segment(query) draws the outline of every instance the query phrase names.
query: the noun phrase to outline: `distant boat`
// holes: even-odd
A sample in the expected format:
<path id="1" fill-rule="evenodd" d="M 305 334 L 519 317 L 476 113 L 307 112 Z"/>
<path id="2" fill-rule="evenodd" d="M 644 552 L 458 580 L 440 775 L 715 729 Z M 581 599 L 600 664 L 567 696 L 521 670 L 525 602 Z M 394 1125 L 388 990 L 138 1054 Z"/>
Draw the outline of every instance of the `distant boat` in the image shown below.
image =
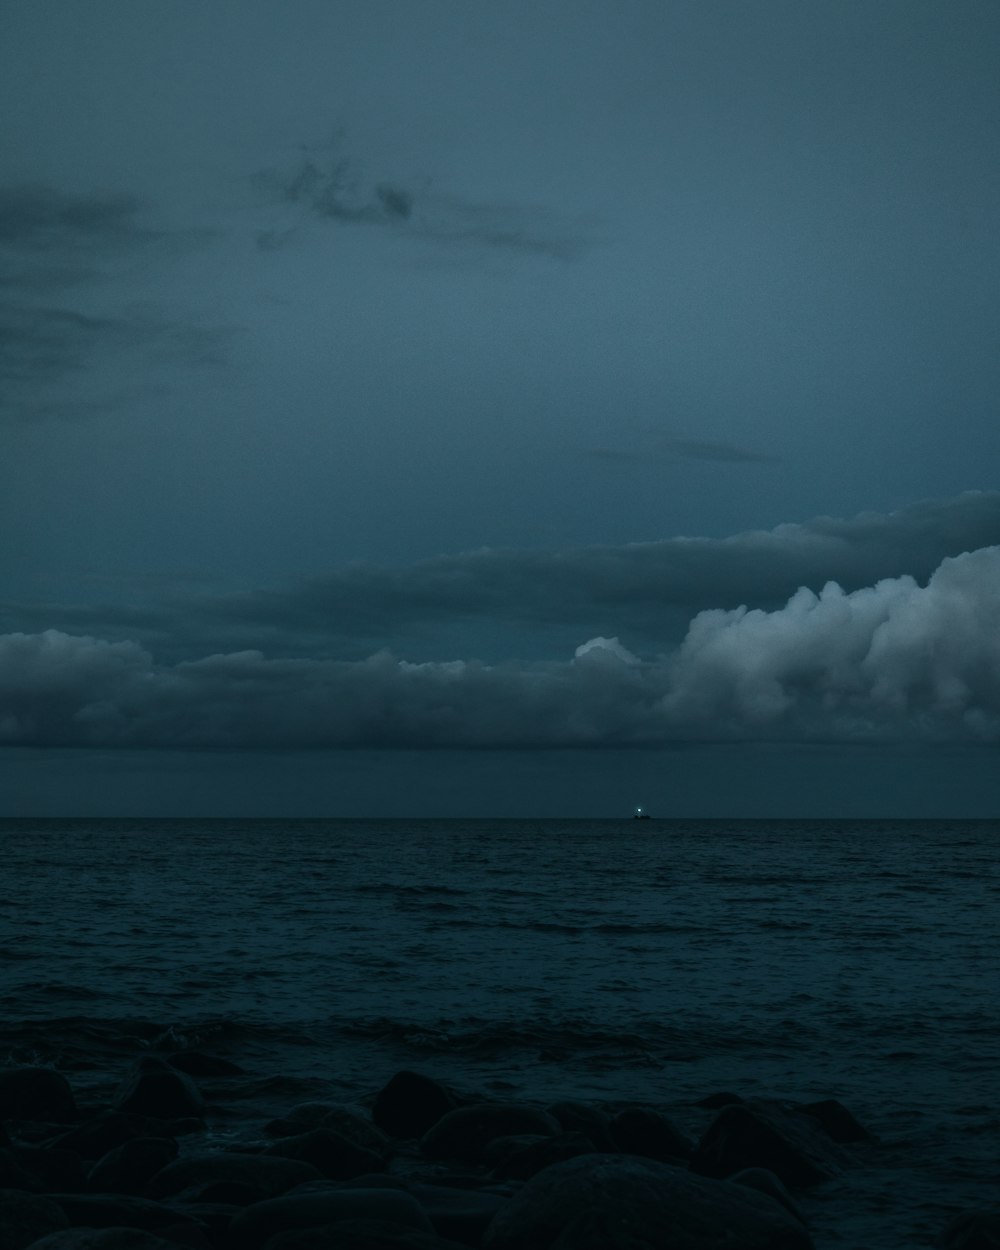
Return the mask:
<path id="1" fill-rule="evenodd" d="M 646 820 L 651 819 L 649 815 L 641 806 L 636 808 L 632 819 L 641 820 Z"/>

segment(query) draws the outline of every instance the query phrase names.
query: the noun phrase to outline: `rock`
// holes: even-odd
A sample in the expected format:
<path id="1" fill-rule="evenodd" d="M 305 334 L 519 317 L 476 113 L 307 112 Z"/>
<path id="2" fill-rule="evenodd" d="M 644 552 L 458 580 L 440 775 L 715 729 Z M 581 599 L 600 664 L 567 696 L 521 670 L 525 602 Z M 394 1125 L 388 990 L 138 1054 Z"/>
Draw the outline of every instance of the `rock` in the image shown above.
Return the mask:
<path id="1" fill-rule="evenodd" d="M 114 1192 L 136 1195 L 143 1194 L 150 1179 L 176 1158 L 178 1153 L 177 1142 L 170 1138 L 138 1137 L 104 1155 L 94 1166 L 89 1177 L 89 1189 L 93 1192 Z"/>
<path id="2" fill-rule="evenodd" d="M 201 1115 L 204 1110 L 204 1100 L 193 1079 L 162 1061 L 151 1057 L 143 1057 L 126 1079 L 117 1098 L 118 1110 L 164 1119 Z"/>
<path id="3" fill-rule="evenodd" d="M 557 1164 L 537 1174 L 499 1211 L 484 1236 L 483 1250 L 779 1250 L 811 1250 L 812 1243 L 804 1227 L 774 1200 L 747 1187 L 698 1176 L 673 1165 L 636 1156 L 591 1154 Z"/>
<path id="4" fill-rule="evenodd" d="M 604 1111 L 585 1103 L 573 1101 L 562 1101 L 551 1105 L 547 1109 L 548 1113 L 553 1116 L 565 1131 L 585 1133 L 597 1151 L 609 1151 L 614 1149 L 610 1134 L 611 1117 Z"/>
<path id="5" fill-rule="evenodd" d="M 1000 1246 L 1000 1208 L 991 1210 L 975 1210 L 964 1212 L 952 1219 L 935 1241 L 935 1246 L 942 1250 L 998 1250 Z"/>
<path id="6" fill-rule="evenodd" d="M 549 1138 L 539 1138 L 507 1154 L 494 1166 L 493 1173 L 498 1179 L 526 1180 L 545 1168 L 559 1162 L 585 1154 L 595 1153 L 595 1148 L 590 1138 L 579 1132 L 565 1132 Z"/>
<path id="7" fill-rule="evenodd" d="M 785 1187 L 775 1174 L 763 1168 L 748 1168 L 727 1178 L 730 1183 L 745 1185 L 773 1198 L 783 1206 L 798 1220 L 804 1224 L 802 1215 Z"/>
<path id="8" fill-rule="evenodd" d="M 126 1227 L 155 1231 L 159 1231 L 181 1223 L 197 1224 L 195 1220 L 173 1208 L 147 1198 L 111 1193 L 98 1194 L 51 1194 L 51 1200 L 59 1205 L 65 1213 L 70 1225 L 95 1228 Z"/>
<path id="9" fill-rule="evenodd" d="M 302 1182 L 323 1179 L 320 1171 L 308 1162 L 260 1154 L 252 1155 L 235 1152 L 182 1157 L 167 1165 L 150 1180 L 146 1192 L 152 1198 L 169 1197 L 199 1187 L 205 1200 L 209 1200 L 204 1193 L 206 1186 L 232 1185 L 238 1194 L 242 1194 L 244 1205 L 248 1200 L 257 1202 L 278 1197 Z M 230 1201 L 220 1196 L 213 1200 Z"/>
<path id="10" fill-rule="evenodd" d="M 33 1120 L 63 1123 L 76 1119 L 78 1112 L 72 1089 L 64 1076 L 55 1070 L 42 1067 L 19 1067 L 0 1070 L 0 1119 Z"/>
<path id="11" fill-rule="evenodd" d="M 398 1189 L 352 1188 L 332 1188 L 326 1191 L 287 1195 L 250 1206 L 235 1216 L 230 1228 L 230 1243 L 242 1250 L 256 1250 L 276 1234 L 290 1230 L 317 1228 L 349 1219 L 383 1220 L 410 1229 L 427 1232 L 433 1231 L 430 1221 L 418 1202 L 412 1195 Z"/>
<path id="12" fill-rule="evenodd" d="M 245 1069 L 226 1059 L 194 1050 L 185 1050 L 168 1056 L 167 1062 L 172 1067 L 192 1077 L 219 1077 L 245 1075 Z"/>
<path id="13" fill-rule="evenodd" d="M 86 1187 L 86 1178 L 81 1157 L 77 1152 L 70 1149 L 29 1146 L 22 1146 L 15 1149 L 16 1160 L 41 1184 L 42 1190 L 68 1192 L 82 1192 Z"/>
<path id="14" fill-rule="evenodd" d="M 372 1114 L 375 1124 L 392 1137 L 405 1139 L 421 1137 L 444 1116 L 458 1106 L 458 1101 L 449 1089 L 434 1079 L 412 1071 L 405 1070 L 396 1073 L 376 1096 Z"/>
<path id="15" fill-rule="evenodd" d="M 508 1200 L 509 1194 L 505 1191 L 487 1189 L 479 1190 L 457 1189 L 449 1186 L 414 1183 L 408 1187 L 430 1220 L 438 1236 L 469 1246 L 479 1246 L 485 1231 L 499 1210 Z"/>
<path id="16" fill-rule="evenodd" d="M 271 1237 L 265 1245 L 265 1250 L 466 1250 L 462 1244 L 443 1239 L 435 1234 L 380 1220 L 356 1220 L 352 1219 L 316 1228 L 291 1230 Z"/>
<path id="17" fill-rule="evenodd" d="M 723 1108 L 704 1134 L 691 1161 L 691 1169 L 701 1175 L 722 1178 L 746 1168 L 762 1167 L 774 1172 L 784 1184 L 794 1187 L 807 1187 L 839 1175 L 852 1160 L 843 1148 L 832 1141 L 813 1118 L 786 1110 L 776 1105 L 756 1100 Z"/>
<path id="18" fill-rule="evenodd" d="M 106 1228 L 105 1229 L 75 1228 L 53 1233 L 34 1243 L 29 1250 L 176 1250 L 177 1243 L 165 1240 L 158 1235 L 132 1228 Z"/>
<path id="19" fill-rule="evenodd" d="M 267 1150 L 267 1154 L 289 1159 L 303 1160 L 315 1166 L 324 1177 L 336 1180 L 346 1180 L 358 1175 L 377 1170 L 383 1163 L 383 1156 L 356 1144 L 332 1128 L 320 1127 L 300 1135 L 281 1139 Z"/>
<path id="20" fill-rule="evenodd" d="M 497 1137 L 524 1134 L 553 1136 L 560 1132 L 560 1125 L 556 1119 L 545 1112 L 529 1106 L 510 1103 L 480 1103 L 450 1111 L 425 1134 L 420 1143 L 421 1151 L 428 1157 L 438 1159 L 457 1159 L 467 1162 L 482 1163 L 488 1143 Z"/>
<path id="21" fill-rule="evenodd" d="M 865 1129 L 844 1104 L 835 1099 L 826 1099 L 820 1101 L 795 1105 L 794 1111 L 808 1115 L 818 1121 L 832 1140 L 838 1143 L 847 1144 L 874 1140 L 872 1135 Z"/>
<path id="22" fill-rule="evenodd" d="M 695 1101 L 694 1105 L 709 1109 L 719 1109 L 726 1106 L 743 1103 L 744 1099 L 740 1095 L 724 1091 L 712 1094 Z"/>
<path id="23" fill-rule="evenodd" d="M 622 1152 L 666 1161 L 690 1159 L 693 1153 L 693 1145 L 677 1127 L 663 1114 L 651 1108 L 641 1107 L 631 1107 L 620 1110 L 613 1118 L 608 1131 L 614 1147 Z"/>
<path id="24" fill-rule="evenodd" d="M 335 1105 L 330 1107 L 318 1127 L 331 1128 L 360 1147 L 373 1152 L 385 1160 L 391 1159 L 395 1148 L 388 1135 L 375 1125 L 365 1112 L 358 1108 L 346 1105 Z"/>
<path id="25" fill-rule="evenodd" d="M 53 1147 L 73 1150 L 85 1159 L 92 1160 L 99 1159 L 113 1149 L 139 1137 L 168 1137 L 173 1135 L 169 1121 L 125 1112 L 105 1112 L 84 1122 L 75 1128 L 59 1136 L 48 1144 Z"/>
<path id="26" fill-rule="evenodd" d="M 49 1233 L 67 1228 L 68 1224 L 66 1215 L 58 1204 L 45 1197 L 15 1189 L 0 1189 L 0 1246 L 5 1250 L 24 1250 Z"/>
<path id="27" fill-rule="evenodd" d="M 0 1188 L 21 1191 L 38 1191 L 44 1188 L 41 1180 L 23 1167 L 15 1149 L 0 1149 Z"/>

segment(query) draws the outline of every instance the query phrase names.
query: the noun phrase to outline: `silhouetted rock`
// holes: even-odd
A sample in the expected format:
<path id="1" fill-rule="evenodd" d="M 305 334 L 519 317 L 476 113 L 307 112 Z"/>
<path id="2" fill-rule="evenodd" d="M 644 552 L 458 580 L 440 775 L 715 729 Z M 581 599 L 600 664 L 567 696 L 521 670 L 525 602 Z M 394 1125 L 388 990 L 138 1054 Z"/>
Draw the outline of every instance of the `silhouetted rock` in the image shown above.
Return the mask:
<path id="1" fill-rule="evenodd" d="M 567 1100 L 551 1104 L 547 1110 L 559 1123 L 565 1131 L 584 1133 L 590 1140 L 595 1148 L 600 1151 L 608 1151 L 614 1149 L 610 1134 L 611 1117 L 603 1110 L 582 1102 Z"/>
<path id="2" fill-rule="evenodd" d="M 781 1180 L 772 1172 L 764 1168 L 747 1168 L 727 1178 L 730 1183 L 745 1185 L 771 1197 L 780 1203 L 800 1222 L 805 1222 L 802 1215 Z"/>
<path id="3" fill-rule="evenodd" d="M 22 1165 L 14 1148 L 0 1149 L 0 1188 L 23 1191 L 41 1191 L 44 1187 L 42 1182 Z"/>
<path id="4" fill-rule="evenodd" d="M 743 1103 L 744 1099 L 740 1095 L 730 1092 L 723 1091 L 709 1095 L 695 1101 L 694 1105 L 709 1109 L 719 1109 L 726 1106 Z"/>
<path id="5" fill-rule="evenodd" d="M 442 1238 L 435 1234 L 380 1220 L 355 1220 L 351 1219 L 313 1229 L 298 1229 L 275 1235 L 265 1244 L 265 1250 L 466 1250 L 463 1245 Z"/>
<path id="6" fill-rule="evenodd" d="M 194 1050 L 184 1050 L 168 1056 L 167 1061 L 170 1066 L 190 1076 L 198 1078 L 245 1075 L 245 1069 L 227 1059 Z"/>
<path id="7" fill-rule="evenodd" d="M 384 1159 L 389 1159 L 395 1151 L 394 1145 L 388 1135 L 375 1125 L 369 1116 L 362 1109 L 348 1105 L 332 1105 L 317 1127 L 331 1128 L 360 1147 L 373 1152 Z"/>
<path id="8" fill-rule="evenodd" d="M 155 1058 L 145 1057 L 139 1061 L 135 1069 L 126 1079 L 117 1098 L 118 1110 L 164 1119 L 201 1115 L 204 1110 L 204 1100 L 193 1079 L 184 1073 Z"/>
<path id="9" fill-rule="evenodd" d="M 553 1164 L 585 1154 L 595 1153 L 595 1148 L 590 1138 L 579 1132 L 563 1132 L 551 1137 L 534 1139 L 506 1153 L 494 1164 L 493 1173 L 498 1179 L 526 1180 Z M 520 1139 L 502 1139 L 515 1142 Z"/>
<path id="10" fill-rule="evenodd" d="M 417 1200 L 410 1194 L 397 1189 L 353 1188 L 331 1188 L 326 1191 L 290 1194 L 248 1207 L 235 1217 L 230 1227 L 230 1242 L 241 1250 L 256 1250 L 278 1233 L 294 1229 L 317 1228 L 350 1219 L 382 1220 L 410 1229 L 433 1233 L 430 1221 Z"/>
<path id="11" fill-rule="evenodd" d="M 723 1108 L 704 1134 L 691 1161 L 692 1170 L 706 1176 L 726 1177 L 746 1168 L 763 1167 L 775 1173 L 782 1182 L 793 1187 L 807 1187 L 839 1175 L 852 1160 L 842 1147 L 833 1142 L 819 1124 L 808 1116 L 788 1111 L 776 1105 L 754 1101 Z"/>
<path id="12" fill-rule="evenodd" d="M 358 1175 L 376 1170 L 384 1164 L 382 1156 L 353 1142 L 332 1128 L 319 1127 L 294 1137 L 283 1138 L 267 1149 L 267 1154 L 289 1159 L 303 1160 L 313 1165 L 327 1178 L 338 1180 L 346 1180 Z"/>
<path id="13" fill-rule="evenodd" d="M 51 1194 L 51 1200 L 59 1205 L 65 1213 L 70 1225 L 96 1228 L 127 1227 L 156 1231 L 187 1222 L 196 1223 L 193 1218 L 161 1203 L 141 1197 L 111 1193 L 98 1194 Z"/>
<path id="14" fill-rule="evenodd" d="M 461 1189 L 446 1185 L 411 1183 L 408 1188 L 429 1218 L 438 1236 L 469 1246 L 479 1246 L 486 1228 L 510 1196 L 505 1189 Z"/>
<path id="15" fill-rule="evenodd" d="M 172 1124 L 167 1120 L 121 1111 L 101 1113 L 53 1139 L 49 1146 L 74 1150 L 84 1159 L 93 1160 L 101 1158 L 111 1150 L 139 1137 L 173 1137 Z"/>
<path id="16" fill-rule="evenodd" d="M 74 1120 L 78 1113 L 73 1091 L 65 1077 L 54 1069 L 27 1066 L 0 1070 L 0 1119 L 50 1121 L 58 1124 Z"/>
<path id="17" fill-rule="evenodd" d="M 750 1188 L 698 1176 L 673 1165 L 634 1156 L 591 1154 L 557 1164 L 534 1176 L 498 1213 L 484 1237 L 483 1250 L 780 1250 L 810 1250 L 812 1243 L 805 1228 L 776 1201 Z"/>
<path id="18" fill-rule="evenodd" d="M 832 1140 L 839 1143 L 846 1144 L 873 1140 L 872 1136 L 856 1118 L 844 1104 L 835 1099 L 826 1099 L 819 1101 L 795 1105 L 794 1111 L 808 1115 L 819 1122 Z"/>
<path id="19" fill-rule="evenodd" d="M 137 1195 L 143 1194 L 150 1179 L 177 1157 L 178 1149 L 176 1142 L 170 1138 L 154 1138 L 142 1137 L 136 1138 L 104 1155 L 94 1166 L 89 1177 L 89 1187 L 92 1192 L 115 1192 Z"/>
<path id="20" fill-rule="evenodd" d="M 67 1228 L 69 1222 L 62 1208 L 50 1199 L 34 1194 L 15 1189 L 0 1189 L 0 1246 L 5 1250 L 24 1250 L 46 1234 Z"/>
<path id="21" fill-rule="evenodd" d="M 165 1240 L 158 1235 L 132 1228 L 123 1227 L 102 1229 L 86 1228 L 75 1228 L 53 1233 L 34 1243 L 29 1250 L 177 1250 L 177 1243 Z"/>
<path id="22" fill-rule="evenodd" d="M 152 1198 L 164 1198 L 197 1188 L 202 1192 L 202 1200 L 210 1200 L 204 1195 L 206 1186 L 233 1185 L 243 1197 L 254 1196 L 259 1201 L 278 1197 L 302 1182 L 323 1179 L 320 1171 L 308 1162 L 260 1154 L 254 1155 L 235 1152 L 182 1157 L 167 1165 L 150 1180 L 146 1191 Z M 220 1196 L 215 1201 L 230 1201 Z"/>
<path id="23" fill-rule="evenodd" d="M 963 1212 L 950 1221 L 934 1243 L 940 1250 L 1000 1250 L 1000 1208 L 989 1210 L 976 1210 Z"/>
<path id="24" fill-rule="evenodd" d="M 406 1069 L 395 1074 L 376 1096 L 372 1114 L 375 1124 L 392 1137 L 406 1139 L 422 1136 L 445 1115 L 458 1106 L 458 1100 L 445 1086 L 432 1078 Z"/>
<path id="25" fill-rule="evenodd" d="M 559 1122 L 549 1114 L 532 1107 L 511 1103 L 479 1103 L 451 1111 L 435 1124 L 423 1137 L 420 1144 L 422 1152 L 430 1158 L 443 1159 L 455 1159 L 477 1163 L 483 1162 L 485 1149 L 489 1142 L 498 1137 L 522 1134 L 555 1135 L 560 1132 Z"/>
<path id="26" fill-rule="evenodd" d="M 631 1107 L 620 1110 L 613 1118 L 609 1128 L 609 1135 L 614 1147 L 622 1152 L 661 1160 L 689 1160 L 693 1153 L 693 1145 L 677 1127 L 663 1114 L 653 1109 L 644 1107 Z"/>
<path id="27" fill-rule="evenodd" d="M 80 1192 L 86 1188 L 86 1178 L 81 1157 L 78 1152 L 69 1149 L 32 1146 L 23 1146 L 15 1148 L 15 1156 L 22 1167 L 38 1180 L 44 1191 Z"/>

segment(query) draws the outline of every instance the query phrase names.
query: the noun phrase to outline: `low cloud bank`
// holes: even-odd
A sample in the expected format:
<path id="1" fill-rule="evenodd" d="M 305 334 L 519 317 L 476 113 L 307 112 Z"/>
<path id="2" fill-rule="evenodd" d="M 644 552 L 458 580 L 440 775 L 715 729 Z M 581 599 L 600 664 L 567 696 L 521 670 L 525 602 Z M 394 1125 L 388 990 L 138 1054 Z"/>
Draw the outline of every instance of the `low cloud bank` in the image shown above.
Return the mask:
<path id="1" fill-rule="evenodd" d="M 220 654 L 164 667 L 135 642 L 113 642 L 52 632 L 0 636 L 0 741 L 9 744 L 170 747 L 630 747 L 691 740 L 862 741 L 906 740 L 995 742 L 1000 736 L 1000 546 L 945 560 L 924 587 L 906 575 L 849 593 L 831 582 L 818 594 L 802 588 L 780 610 L 710 610 L 696 616 L 677 651 L 651 660 L 636 656 L 616 638 L 591 638 L 567 661 L 489 666 L 473 660 L 412 664 L 383 651 L 359 662 L 312 659 L 269 659 L 254 651 Z"/>

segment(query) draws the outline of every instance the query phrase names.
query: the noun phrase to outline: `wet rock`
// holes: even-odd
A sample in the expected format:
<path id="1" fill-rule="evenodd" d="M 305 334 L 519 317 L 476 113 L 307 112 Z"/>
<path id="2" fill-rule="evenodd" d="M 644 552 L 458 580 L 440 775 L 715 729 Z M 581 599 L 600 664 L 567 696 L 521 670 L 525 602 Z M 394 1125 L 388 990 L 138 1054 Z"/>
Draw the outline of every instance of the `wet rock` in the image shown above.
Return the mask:
<path id="1" fill-rule="evenodd" d="M 0 1189 L 0 1246 L 5 1250 L 24 1250 L 42 1237 L 52 1232 L 64 1229 L 69 1225 L 66 1215 L 58 1204 L 45 1197 L 15 1189 Z"/>
<path id="2" fill-rule="evenodd" d="M 747 1168 L 763 1167 L 775 1173 L 783 1183 L 794 1188 L 814 1185 L 840 1174 L 853 1161 L 843 1148 L 833 1142 L 819 1124 L 812 1118 L 786 1110 L 774 1104 L 756 1101 L 728 1106 L 722 1110 L 705 1132 L 691 1161 L 691 1169 L 701 1175 L 722 1178 Z"/>
<path id="3" fill-rule="evenodd" d="M 845 1105 L 835 1099 L 827 1099 L 819 1101 L 795 1105 L 795 1111 L 808 1115 L 819 1123 L 833 1141 L 843 1144 L 872 1141 L 873 1137 L 855 1117 Z"/>
<path id="4" fill-rule="evenodd" d="M 40 1180 L 23 1166 L 13 1148 L 0 1149 L 0 1188 L 24 1191 L 39 1191 L 44 1187 Z"/>
<path id="5" fill-rule="evenodd" d="M 78 1112 L 72 1089 L 65 1077 L 54 1069 L 27 1066 L 0 1070 L 0 1119 L 13 1119 L 47 1121 L 59 1124 L 76 1119 Z"/>
<path id="6" fill-rule="evenodd" d="M 532 1107 L 513 1103 L 480 1103 L 450 1111 L 421 1138 L 420 1149 L 427 1157 L 438 1159 L 455 1159 L 477 1163 L 483 1162 L 487 1145 L 497 1137 L 525 1134 L 553 1136 L 560 1132 L 560 1125 L 556 1119 L 547 1113 Z"/>
<path id="7" fill-rule="evenodd" d="M 151 1057 L 145 1057 L 139 1061 L 132 1073 L 125 1080 L 117 1098 L 117 1108 L 122 1111 L 163 1119 L 173 1119 L 190 1116 L 200 1117 L 204 1110 L 204 1100 L 193 1079 L 162 1061 Z"/>
<path id="8" fill-rule="evenodd" d="M 194 1050 L 186 1050 L 170 1055 L 167 1060 L 170 1066 L 192 1077 L 203 1078 L 245 1075 L 245 1069 L 226 1059 Z"/>
<path id="9" fill-rule="evenodd" d="M 394 1152 L 394 1146 L 387 1134 L 377 1127 L 362 1109 L 346 1105 L 335 1105 L 330 1107 L 318 1126 L 332 1129 L 360 1147 L 375 1153 L 384 1159 L 389 1159 Z"/>
<path id="10" fill-rule="evenodd" d="M 267 1154 L 289 1159 L 302 1160 L 315 1166 L 324 1177 L 336 1180 L 345 1180 L 364 1173 L 377 1170 L 383 1163 L 383 1156 L 356 1144 L 332 1128 L 320 1127 L 300 1135 L 282 1139 L 267 1149 Z"/>
<path id="11" fill-rule="evenodd" d="M 693 1145 L 677 1127 L 663 1114 L 651 1108 L 641 1107 L 631 1107 L 620 1110 L 613 1118 L 608 1131 L 614 1147 L 622 1152 L 666 1161 L 690 1159 L 693 1153 Z"/>
<path id="12" fill-rule="evenodd" d="M 34 1243 L 29 1250 L 176 1250 L 177 1243 L 165 1240 L 158 1235 L 132 1228 L 106 1228 L 105 1229 L 75 1228 L 51 1234 Z"/>
<path id="13" fill-rule="evenodd" d="M 744 1099 L 740 1095 L 730 1092 L 724 1091 L 709 1095 L 695 1101 L 694 1105 L 709 1109 L 720 1109 L 726 1106 L 743 1103 Z"/>
<path id="14" fill-rule="evenodd" d="M 529 1180 L 498 1213 L 484 1236 L 483 1250 L 779 1250 L 811 1250 L 812 1243 L 804 1227 L 774 1200 L 748 1187 L 698 1176 L 676 1166 L 635 1156 L 592 1154 L 554 1165 Z"/>
<path id="15" fill-rule="evenodd" d="M 440 1236 L 467 1246 L 479 1246 L 486 1229 L 510 1195 L 505 1190 L 487 1189 L 478 1190 L 458 1189 L 445 1185 L 418 1184 L 410 1184 L 409 1189 L 429 1218 L 436 1233 Z"/>
<path id="16" fill-rule="evenodd" d="M 143 1194 L 150 1179 L 176 1158 L 178 1153 L 177 1143 L 171 1138 L 139 1137 L 105 1154 L 94 1166 L 89 1177 L 89 1189 L 93 1192 L 115 1192 L 134 1195 Z"/>
<path id="17" fill-rule="evenodd" d="M 229 1186 L 244 1197 L 261 1201 L 278 1197 L 302 1182 L 323 1179 L 317 1168 L 308 1162 L 265 1155 L 252 1155 L 233 1152 L 182 1157 L 167 1165 L 150 1180 L 146 1192 L 151 1198 L 165 1198 L 198 1188 L 204 1201 L 209 1201 L 205 1190 L 211 1186 L 219 1193 L 219 1186 Z M 228 1197 L 216 1196 L 215 1201 L 231 1201 Z"/>
<path id="18" fill-rule="evenodd" d="M 126 1227 L 155 1231 L 159 1231 L 181 1223 L 196 1223 L 193 1218 L 161 1203 L 141 1197 L 110 1193 L 98 1194 L 51 1194 L 51 1200 L 59 1205 L 65 1213 L 70 1225 L 95 1228 Z"/>
<path id="19" fill-rule="evenodd" d="M 430 1221 L 417 1200 L 410 1194 L 397 1189 L 353 1188 L 330 1188 L 329 1190 L 287 1195 L 248 1207 L 235 1217 L 230 1227 L 230 1242 L 242 1250 L 256 1250 L 277 1234 L 294 1229 L 313 1229 L 351 1219 L 383 1220 L 410 1229 L 429 1233 L 433 1231 Z"/>
<path id="20" fill-rule="evenodd" d="M 507 1154 L 496 1163 L 492 1173 L 499 1179 L 526 1180 L 553 1164 L 583 1155 L 595 1153 L 595 1148 L 590 1138 L 579 1132 L 564 1132 L 548 1138 L 537 1138 Z"/>
<path id="21" fill-rule="evenodd" d="M 444 1116 L 458 1106 L 458 1100 L 446 1087 L 432 1078 L 406 1069 L 395 1074 L 376 1096 L 372 1116 L 376 1125 L 392 1137 L 404 1139 L 421 1137 Z"/>
<path id="22" fill-rule="evenodd" d="M 125 1112 L 105 1112 L 84 1122 L 75 1128 L 55 1138 L 49 1144 L 54 1147 L 75 1150 L 83 1159 L 94 1160 L 99 1159 L 113 1149 L 139 1137 L 168 1137 L 173 1135 L 170 1123 L 162 1119 Z"/>
<path id="23" fill-rule="evenodd" d="M 730 1183 L 745 1185 L 773 1198 L 783 1206 L 801 1223 L 805 1223 L 802 1215 L 785 1187 L 775 1174 L 763 1168 L 747 1168 L 727 1178 Z"/>
<path id="24" fill-rule="evenodd" d="M 547 1109 L 548 1113 L 553 1116 L 565 1131 L 584 1133 L 590 1140 L 595 1148 L 600 1151 L 609 1151 L 614 1149 L 610 1134 L 611 1117 L 603 1110 L 585 1103 L 569 1100 L 553 1103 Z"/>
<path id="25" fill-rule="evenodd" d="M 976 1210 L 963 1212 L 950 1221 L 934 1243 L 940 1250 L 1000 1250 L 1000 1208 L 991 1210 Z"/>
<path id="26" fill-rule="evenodd" d="M 31 1146 L 22 1146 L 15 1149 L 16 1158 L 23 1168 L 40 1183 L 44 1191 L 80 1192 L 86 1188 L 86 1178 L 81 1157 L 77 1152 L 68 1149 Z"/>
<path id="27" fill-rule="evenodd" d="M 292 1230 L 276 1235 L 268 1240 L 263 1250 L 465 1250 L 461 1244 L 444 1239 L 435 1234 L 401 1226 L 384 1220 L 355 1220 L 351 1219 L 317 1228 Z"/>

